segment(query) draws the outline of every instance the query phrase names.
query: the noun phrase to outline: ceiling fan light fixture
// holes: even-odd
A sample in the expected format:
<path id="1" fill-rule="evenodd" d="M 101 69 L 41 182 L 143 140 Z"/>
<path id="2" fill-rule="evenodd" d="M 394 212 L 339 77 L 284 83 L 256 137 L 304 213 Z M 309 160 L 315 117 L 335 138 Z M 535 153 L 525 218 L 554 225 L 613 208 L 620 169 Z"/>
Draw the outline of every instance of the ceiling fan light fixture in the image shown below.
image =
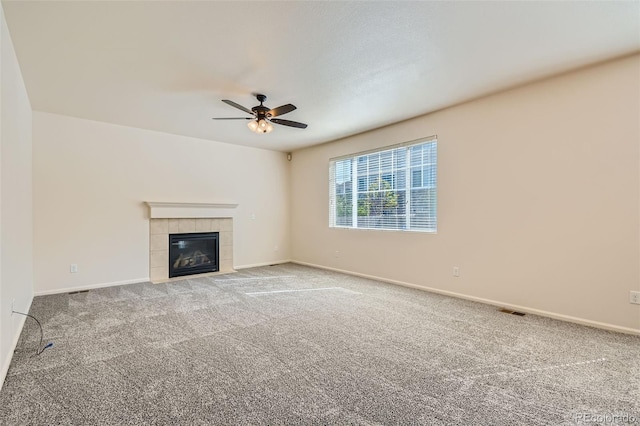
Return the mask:
<path id="1" fill-rule="evenodd" d="M 261 118 L 262 119 L 251 120 L 248 124 L 248 126 L 253 132 L 262 134 L 263 133 L 269 133 L 273 130 L 273 126 L 270 122 L 265 119 Z"/>

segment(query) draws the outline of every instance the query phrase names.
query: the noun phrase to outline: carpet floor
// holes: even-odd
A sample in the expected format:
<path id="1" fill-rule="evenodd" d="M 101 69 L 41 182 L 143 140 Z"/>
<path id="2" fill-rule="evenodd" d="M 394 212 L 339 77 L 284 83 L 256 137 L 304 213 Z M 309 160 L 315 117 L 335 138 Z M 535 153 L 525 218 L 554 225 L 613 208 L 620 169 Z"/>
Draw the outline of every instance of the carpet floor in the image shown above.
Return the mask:
<path id="1" fill-rule="evenodd" d="M 27 319 L 0 396 L 0 425 L 115 425 L 330 424 L 521 425 L 640 424 L 640 337 L 605 331 L 530 315 L 522 317 L 498 312 L 495 307 L 298 265 L 287 264 L 243 270 L 237 273 L 159 284 L 143 283 L 65 294 L 35 297 L 30 312 L 43 324 L 45 340 L 56 344 L 35 357 L 40 333 L 34 321 Z"/>

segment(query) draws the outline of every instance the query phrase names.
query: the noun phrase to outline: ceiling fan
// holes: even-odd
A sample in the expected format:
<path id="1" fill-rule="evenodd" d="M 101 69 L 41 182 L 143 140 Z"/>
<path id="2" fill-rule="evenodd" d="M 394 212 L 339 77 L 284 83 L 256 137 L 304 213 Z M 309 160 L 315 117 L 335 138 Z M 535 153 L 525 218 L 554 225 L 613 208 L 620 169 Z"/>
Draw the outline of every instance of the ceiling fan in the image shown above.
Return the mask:
<path id="1" fill-rule="evenodd" d="M 270 123 L 274 123 L 286 126 L 304 129 L 307 128 L 307 124 L 293 121 L 276 118 L 275 117 L 288 113 L 296 109 L 295 105 L 289 104 L 283 105 L 277 108 L 271 109 L 263 105 L 263 102 L 266 101 L 266 96 L 262 94 L 255 94 L 256 98 L 261 104 L 249 109 L 230 100 L 222 100 L 224 103 L 241 110 L 251 115 L 253 117 L 235 117 L 213 118 L 215 120 L 231 120 L 240 119 L 249 120 L 248 127 L 253 131 L 257 133 L 270 133 L 273 129 L 273 125 Z"/>

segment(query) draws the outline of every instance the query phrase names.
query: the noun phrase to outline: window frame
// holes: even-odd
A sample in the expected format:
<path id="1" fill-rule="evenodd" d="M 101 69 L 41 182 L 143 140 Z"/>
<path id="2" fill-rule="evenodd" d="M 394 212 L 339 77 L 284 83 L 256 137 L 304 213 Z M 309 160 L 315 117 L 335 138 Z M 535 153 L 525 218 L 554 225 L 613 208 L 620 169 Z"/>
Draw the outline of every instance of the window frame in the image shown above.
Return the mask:
<path id="1" fill-rule="evenodd" d="M 363 230 L 415 232 L 437 234 L 438 167 L 437 135 L 333 158 L 329 159 L 329 228 Z M 362 195 L 377 192 L 377 209 L 384 212 L 376 216 L 383 222 L 374 226 L 367 226 L 358 222 L 368 222 L 373 218 L 368 209 L 366 215 L 360 215 Z M 412 201 L 418 205 L 417 198 L 414 194 L 422 190 L 426 200 L 426 208 L 430 210 L 421 218 L 416 218 L 412 212 L 413 206 Z M 392 198 L 388 199 L 395 204 L 396 213 L 389 215 L 392 223 L 395 219 L 395 226 L 388 226 L 384 205 L 390 193 Z M 421 146 L 421 161 L 412 166 L 412 147 Z M 384 166 L 379 165 L 371 169 L 368 163 L 373 156 L 375 162 L 375 154 L 380 154 L 377 161 L 381 161 L 384 155 L 386 162 Z M 346 200 L 342 203 L 348 214 L 338 215 L 338 200 Z M 416 168 L 420 168 L 420 186 L 413 186 Z M 430 161 L 426 162 L 423 150 L 426 146 L 429 151 Z M 349 181 L 350 191 L 346 186 L 337 191 L 340 181 L 345 184 Z M 367 209 L 371 208 L 371 203 L 368 195 L 365 202 Z M 424 179 L 424 171 L 429 171 L 429 180 Z M 403 159 L 398 158 L 397 152 L 404 152 Z M 404 203 L 404 207 L 398 207 L 398 198 Z M 384 181 L 388 189 L 379 190 Z M 398 172 L 404 172 L 404 176 L 400 180 Z M 371 182 L 372 176 L 377 176 L 376 182 Z M 417 220 L 416 225 L 412 227 L 412 219 Z M 399 182 L 403 182 L 403 187 L 398 187 Z M 404 213 L 397 213 L 398 208 Z M 424 220 L 422 227 L 418 224 Z M 336 170 L 339 164 L 341 171 Z M 347 159 L 351 163 L 344 163 Z"/>

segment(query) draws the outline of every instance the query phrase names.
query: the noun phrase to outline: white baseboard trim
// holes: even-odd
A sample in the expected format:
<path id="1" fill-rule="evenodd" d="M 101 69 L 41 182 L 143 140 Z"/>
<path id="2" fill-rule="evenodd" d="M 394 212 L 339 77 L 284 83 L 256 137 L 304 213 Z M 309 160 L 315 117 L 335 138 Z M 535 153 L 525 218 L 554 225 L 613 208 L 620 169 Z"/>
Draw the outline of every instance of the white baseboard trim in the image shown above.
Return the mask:
<path id="1" fill-rule="evenodd" d="M 144 277 L 135 279 L 102 283 L 93 284 L 82 286 L 71 287 L 59 289 L 39 291 L 36 291 L 34 295 L 39 296 L 72 292 L 108 287 L 146 282 L 150 282 L 149 277 Z"/>
<path id="2" fill-rule="evenodd" d="M 267 262 L 252 264 L 247 265 L 235 266 L 234 267 L 235 270 L 252 268 L 254 267 L 258 267 L 274 265 L 279 264 L 290 263 L 293 261 L 289 260 L 276 260 L 278 261 Z"/>
<path id="3" fill-rule="evenodd" d="M 19 318 L 20 323 L 11 345 L 9 355 L 6 360 L 0 371 L 0 391 L 1 391 L 7 374 L 18 342 L 27 318 L 27 317 L 23 315 L 19 315 L 20 319 Z M 28 313 L 33 300 L 32 298 L 26 311 Z"/>
<path id="4" fill-rule="evenodd" d="M 420 290 L 472 301 L 508 309 L 541 316 L 559 320 L 602 329 L 640 336 L 640 329 L 637 329 L 575 317 L 518 305 L 511 304 L 495 300 L 482 298 L 420 285 L 380 277 L 316 264 L 294 260 L 290 260 L 291 263 L 322 269 L 375 280 Z"/>

